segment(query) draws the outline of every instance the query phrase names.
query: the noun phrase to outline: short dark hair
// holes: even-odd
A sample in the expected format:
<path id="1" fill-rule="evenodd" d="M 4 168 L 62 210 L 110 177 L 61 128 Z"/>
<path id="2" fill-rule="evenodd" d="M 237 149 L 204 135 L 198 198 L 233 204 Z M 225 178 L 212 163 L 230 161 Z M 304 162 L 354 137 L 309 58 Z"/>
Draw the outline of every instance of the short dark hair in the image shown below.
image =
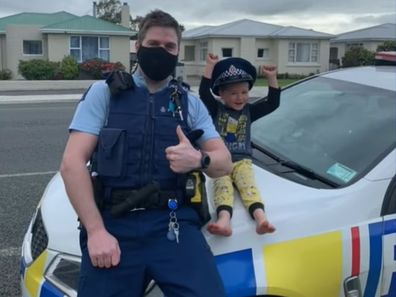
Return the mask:
<path id="1" fill-rule="evenodd" d="M 157 9 L 148 13 L 142 20 L 139 24 L 139 31 L 137 37 L 138 43 L 142 43 L 145 37 L 147 32 L 150 28 L 154 26 L 163 27 L 167 27 L 175 29 L 177 36 L 178 40 L 178 44 L 180 44 L 181 38 L 181 28 L 179 24 L 174 17 L 167 13 L 161 10 Z"/>

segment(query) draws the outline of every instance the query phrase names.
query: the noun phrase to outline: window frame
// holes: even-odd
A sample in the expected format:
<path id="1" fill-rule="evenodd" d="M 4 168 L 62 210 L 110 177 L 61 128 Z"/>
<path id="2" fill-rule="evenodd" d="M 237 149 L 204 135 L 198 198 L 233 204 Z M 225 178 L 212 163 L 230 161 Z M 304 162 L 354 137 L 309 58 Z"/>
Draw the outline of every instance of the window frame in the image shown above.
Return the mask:
<path id="1" fill-rule="evenodd" d="M 233 48 L 231 47 L 222 47 L 221 50 L 223 59 L 224 58 L 234 57 L 233 56 Z M 225 51 L 230 51 L 230 55 L 224 55 Z"/>
<path id="2" fill-rule="evenodd" d="M 184 48 L 184 57 L 183 61 L 190 62 L 194 61 L 195 59 L 195 50 L 196 46 L 194 45 L 185 45 Z M 186 53 L 191 53 L 191 49 L 192 51 L 192 57 L 187 57 Z M 186 49 L 188 48 L 189 50 Z"/>
<path id="3" fill-rule="evenodd" d="M 256 57 L 257 59 L 264 60 L 269 58 L 269 48 L 257 48 L 257 53 Z M 259 51 L 262 50 L 262 56 L 259 55 Z"/>
<path id="4" fill-rule="evenodd" d="M 98 40 L 97 41 L 98 48 L 96 57 L 105 61 L 110 61 L 110 37 L 108 36 L 89 36 L 90 37 L 94 37 Z M 70 35 L 69 42 L 69 53 L 72 57 L 76 57 L 77 56 L 71 54 L 72 50 L 78 50 L 79 52 L 77 62 L 80 63 L 84 62 L 82 57 L 83 55 L 82 39 L 83 37 L 87 37 L 88 35 Z M 73 36 L 75 38 L 77 37 L 79 41 L 79 46 L 77 47 L 73 47 L 72 44 L 72 40 Z M 108 53 L 108 58 L 104 60 L 101 56 L 101 52 L 105 51 L 109 52 Z M 103 39 L 107 39 L 107 47 L 102 47 L 101 44 Z"/>
<path id="5" fill-rule="evenodd" d="M 288 63 L 291 64 L 320 64 L 320 43 L 317 41 L 289 41 L 288 54 Z M 298 45 L 304 45 L 308 44 L 309 46 L 309 51 L 308 55 L 309 59 L 308 61 L 297 61 L 298 52 L 299 50 Z"/>
<path id="6" fill-rule="evenodd" d="M 43 56 L 43 40 L 27 39 L 28 40 L 24 40 L 26 39 L 22 40 L 22 54 L 25 56 Z M 39 42 L 40 44 L 41 53 L 36 54 L 32 53 L 25 53 L 25 42 Z"/>
<path id="7" fill-rule="evenodd" d="M 199 53 L 200 53 L 199 59 L 201 60 L 199 61 L 206 61 L 206 57 L 208 53 L 208 43 L 207 41 L 203 41 L 199 43 L 200 47 Z"/>

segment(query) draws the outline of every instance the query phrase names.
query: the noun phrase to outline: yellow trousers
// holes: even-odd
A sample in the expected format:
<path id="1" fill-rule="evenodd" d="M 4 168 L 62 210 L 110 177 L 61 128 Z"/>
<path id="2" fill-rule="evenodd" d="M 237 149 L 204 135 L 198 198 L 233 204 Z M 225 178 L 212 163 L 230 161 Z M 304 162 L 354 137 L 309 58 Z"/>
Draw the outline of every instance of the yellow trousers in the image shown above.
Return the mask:
<path id="1" fill-rule="evenodd" d="M 243 203 L 245 207 L 249 210 L 251 205 L 261 203 L 262 204 L 261 198 L 257 187 L 255 181 L 252 164 L 252 161 L 248 159 L 244 159 L 233 163 L 233 169 L 231 175 L 218 178 L 214 180 L 214 201 L 216 209 L 220 206 L 227 206 L 231 208 L 233 205 L 234 189 L 233 185 L 234 183 L 241 197 Z"/>

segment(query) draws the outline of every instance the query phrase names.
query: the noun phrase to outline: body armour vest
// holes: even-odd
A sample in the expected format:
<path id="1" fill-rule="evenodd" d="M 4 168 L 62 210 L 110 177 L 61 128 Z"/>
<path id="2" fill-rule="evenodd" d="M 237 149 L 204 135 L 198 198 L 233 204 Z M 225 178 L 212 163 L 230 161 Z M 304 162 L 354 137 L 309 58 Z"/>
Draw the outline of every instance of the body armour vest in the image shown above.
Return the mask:
<path id="1" fill-rule="evenodd" d="M 105 189 L 139 189 L 153 181 L 158 182 L 162 191 L 178 191 L 185 188 L 181 184 L 181 175 L 173 172 L 170 168 L 169 162 L 166 158 L 165 149 L 169 146 L 177 145 L 179 141 L 175 130 L 179 124 L 185 133 L 189 133 L 189 129 L 186 122 L 188 111 L 188 93 L 181 87 L 172 85 L 178 89 L 169 86 L 154 94 L 150 94 L 147 89 L 136 86 L 132 89 L 123 91 L 116 97 L 110 99 L 109 111 L 107 123 L 103 128 L 99 137 L 97 155 L 96 159 L 99 177 Z M 183 119 L 175 112 L 171 94 L 176 90 L 178 91 L 182 109 Z M 104 158 L 103 164 L 108 161 L 107 169 L 101 170 L 101 163 Z M 114 154 L 115 160 L 111 160 Z"/>
<path id="2" fill-rule="evenodd" d="M 249 105 L 245 105 L 242 110 L 238 111 L 228 108 L 222 104 L 218 102 L 218 108 L 216 117 L 215 122 L 216 128 L 231 153 L 233 162 L 238 161 L 242 159 L 250 158 L 252 154 L 251 144 L 250 129 L 250 121 L 251 123 Z"/>

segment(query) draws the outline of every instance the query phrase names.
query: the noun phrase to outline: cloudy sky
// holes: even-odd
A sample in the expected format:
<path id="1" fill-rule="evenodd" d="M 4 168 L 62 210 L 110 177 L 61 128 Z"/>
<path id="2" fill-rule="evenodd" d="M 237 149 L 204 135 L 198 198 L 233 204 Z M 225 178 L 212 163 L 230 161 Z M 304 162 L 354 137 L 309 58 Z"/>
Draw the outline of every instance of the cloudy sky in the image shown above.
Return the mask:
<path id="1" fill-rule="evenodd" d="M 209 1 L 185 0 L 120 0 L 129 4 L 132 17 L 142 16 L 151 10 L 157 8 L 170 12 L 187 30 L 202 25 L 218 25 L 241 19 L 248 19 L 285 26 L 295 26 L 327 33 L 336 34 L 389 22 L 396 23 L 396 0 L 390 0 L 213 0 Z M 78 15 L 92 14 L 92 0 L 87 0 L 0 0 L 0 17 L 23 12 L 41 12 L 50 13 L 60 11 L 66 11 Z"/>

